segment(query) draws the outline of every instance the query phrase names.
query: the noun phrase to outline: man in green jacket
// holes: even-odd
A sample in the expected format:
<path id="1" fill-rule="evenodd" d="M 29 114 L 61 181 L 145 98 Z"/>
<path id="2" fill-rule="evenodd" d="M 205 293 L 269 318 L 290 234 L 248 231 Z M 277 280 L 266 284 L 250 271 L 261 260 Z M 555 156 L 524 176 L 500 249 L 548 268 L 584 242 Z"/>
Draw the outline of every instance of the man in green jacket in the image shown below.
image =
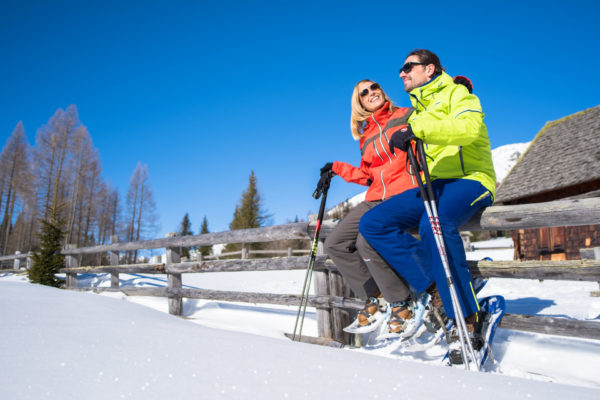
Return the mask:
<path id="1" fill-rule="evenodd" d="M 439 218 L 451 271 L 459 300 L 475 348 L 480 348 L 483 343 L 479 336 L 482 320 L 476 296 L 474 292 L 459 228 L 479 210 L 492 204 L 495 191 L 495 174 L 492 161 L 490 144 L 479 99 L 462 85 L 455 84 L 450 76 L 444 72 L 438 57 L 429 50 L 415 50 L 409 54 L 400 71 L 400 77 L 415 109 L 406 126 L 395 133 L 390 141 L 390 150 L 399 149 L 406 152 L 412 140 L 417 138 L 423 141 L 432 182 L 432 188 L 437 201 Z M 454 319 L 454 312 L 442 262 L 419 189 L 412 189 L 396 196 L 370 210 L 362 217 L 359 228 L 361 234 L 412 287 L 420 292 L 432 287 L 432 283 L 422 279 L 423 271 L 430 271 L 437 285 L 447 316 Z M 460 348 L 451 343 L 450 361 L 456 363 L 462 363 Z M 419 225 L 420 241 L 407 233 L 406 229 Z"/>

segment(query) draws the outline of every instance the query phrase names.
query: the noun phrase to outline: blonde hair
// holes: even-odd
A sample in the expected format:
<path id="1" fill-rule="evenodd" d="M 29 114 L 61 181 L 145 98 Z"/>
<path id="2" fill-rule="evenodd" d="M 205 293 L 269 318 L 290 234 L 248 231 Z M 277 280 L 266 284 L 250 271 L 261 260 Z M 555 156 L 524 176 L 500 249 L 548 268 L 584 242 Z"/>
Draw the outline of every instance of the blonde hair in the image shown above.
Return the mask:
<path id="1" fill-rule="evenodd" d="M 350 124 L 352 136 L 355 140 L 359 140 L 363 135 L 363 127 L 364 123 L 373 113 L 364 108 L 360 100 L 359 90 L 358 88 L 361 83 L 368 82 L 375 82 L 368 79 L 363 79 L 356 84 L 353 91 L 351 99 L 351 115 Z M 382 93 L 385 100 L 389 105 L 389 110 L 391 113 L 394 109 L 392 101 L 381 88 Z"/>

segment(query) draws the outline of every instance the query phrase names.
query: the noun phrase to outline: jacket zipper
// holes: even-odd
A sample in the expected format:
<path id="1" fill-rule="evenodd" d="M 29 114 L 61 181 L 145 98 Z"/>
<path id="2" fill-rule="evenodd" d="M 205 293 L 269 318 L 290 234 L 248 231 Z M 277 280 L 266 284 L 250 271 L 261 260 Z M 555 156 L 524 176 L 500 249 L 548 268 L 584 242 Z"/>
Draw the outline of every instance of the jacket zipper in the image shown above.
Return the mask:
<path id="1" fill-rule="evenodd" d="M 380 174 L 380 178 L 382 183 L 383 189 L 382 200 L 385 200 L 386 190 L 386 188 L 383 175 L 384 171 L 383 169 Z"/>
<path id="2" fill-rule="evenodd" d="M 392 163 L 392 161 L 391 157 L 387 152 L 383 144 L 382 137 L 383 132 L 381 127 L 380 125 L 373 116 L 372 114 L 371 117 L 378 127 L 379 129 L 379 140 L 383 151 L 388 158 L 389 162 Z M 382 159 L 380 155 L 380 157 L 383 162 L 383 157 Z M 376 145 L 375 148 L 376 150 Z"/>
<path id="3" fill-rule="evenodd" d="M 466 174 L 464 167 L 464 163 L 462 150 L 462 146 L 459 146 L 459 155 L 461 166 L 461 168 L 463 175 L 467 175 Z"/>

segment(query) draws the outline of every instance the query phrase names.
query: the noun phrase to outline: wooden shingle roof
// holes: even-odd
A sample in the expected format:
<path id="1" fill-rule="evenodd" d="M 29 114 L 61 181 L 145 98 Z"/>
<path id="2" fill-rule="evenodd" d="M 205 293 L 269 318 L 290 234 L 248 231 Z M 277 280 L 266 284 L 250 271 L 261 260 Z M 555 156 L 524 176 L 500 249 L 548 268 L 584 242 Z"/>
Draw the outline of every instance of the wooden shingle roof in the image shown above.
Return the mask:
<path id="1" fill-rule="evenodd" d="M 600 105 L 554 121 L 548 122 L 537 135 L 529 147 L 506 177 L 498 189 L 496 196 L 496 202 L 507 202 L 564 188 L 600 179 Z"/>

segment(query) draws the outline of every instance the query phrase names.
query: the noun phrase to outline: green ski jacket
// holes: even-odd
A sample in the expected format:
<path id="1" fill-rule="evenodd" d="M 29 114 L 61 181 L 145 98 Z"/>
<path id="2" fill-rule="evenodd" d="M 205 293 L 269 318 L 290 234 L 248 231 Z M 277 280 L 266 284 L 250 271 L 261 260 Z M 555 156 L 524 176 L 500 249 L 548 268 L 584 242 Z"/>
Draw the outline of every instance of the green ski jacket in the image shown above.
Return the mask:
<path id="1" fill-rule="evenodd" d="M 486 126 L 483 121 L 484 115 L 478 98 L 461 85 L 455 84 L 447 73 L 443 73 L 421 87 L 414 88 L 409 94 L 414 110 L 408 122 L 416 136 L 424 142 L 431 179 L 451 179 L 455 178 L 476 180 L 489 190 L 491 197 L 495 196 L 496 178 L 491 153 L 491 148 Z"/>

